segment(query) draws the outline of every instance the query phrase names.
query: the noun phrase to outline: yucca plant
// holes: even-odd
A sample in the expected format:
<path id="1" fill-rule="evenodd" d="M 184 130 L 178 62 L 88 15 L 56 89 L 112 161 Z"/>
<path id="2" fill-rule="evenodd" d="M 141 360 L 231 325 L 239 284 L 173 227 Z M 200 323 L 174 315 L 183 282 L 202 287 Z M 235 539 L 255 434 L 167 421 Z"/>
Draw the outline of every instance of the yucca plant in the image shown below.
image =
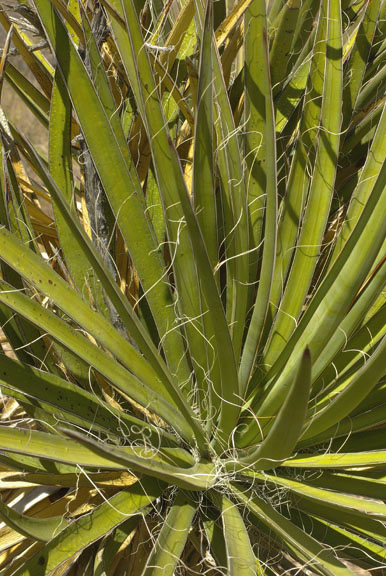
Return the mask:
<path id="1" fill-rule="evenodd" d="M 0 89 L 12 91 L 34 115 L 36 130 L 47 139 L 47 150 L 39 149 L 1 108 L 0 319 L 6 345 L 0 360 L 0 378 L 3 406 L 0 434 L 0 506 L 0 576 L 209 574 L 250 575 L 385 573 L 386 497 L 386 219 L 385 2 L 380 0 L 273 0 L 208 1 L 74 0 L 19 0 L 19 4 L 0 7 L 0 21 L 6 33 L 0 64 Z"/>

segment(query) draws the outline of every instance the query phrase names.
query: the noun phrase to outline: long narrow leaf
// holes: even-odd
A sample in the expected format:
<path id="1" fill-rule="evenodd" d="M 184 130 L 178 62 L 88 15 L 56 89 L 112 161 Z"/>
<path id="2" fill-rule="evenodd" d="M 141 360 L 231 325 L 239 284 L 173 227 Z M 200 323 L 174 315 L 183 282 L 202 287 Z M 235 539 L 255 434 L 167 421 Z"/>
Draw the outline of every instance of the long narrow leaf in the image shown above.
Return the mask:
<path id="1" fill-rule="evenodd" d="M 0 516 L 5 523 L 21 534 L 28 538 L 31 538 L 43 541 L 49 541 L 59 532 L 65 528 L 67 524 L 66 520 L 61 516 L 46 518 L 36 518 L 21 514 L 11 508 L 0 501 Z"/>
<path id="2" fill-rule="evenodd" d="M 286 286 L 272 330 L 272 338 L 264 361 L 269 365 L 274 362 L 294 329 L 311 282 L 317 262 L 333 195 L 339 148 L 341 121 L 341 95 L 343 79 L 341 15 L 340 2 L 333 3 L 323 2 L 321 19 L 327 21 L 328 37 L 327 35 L 325 71 L 322 106 L 320 121 L 321 126 L 315 161 L 315 166 L 296 250 Z"/>
<path id="3" fill-rule="evenodd" d="M 81 60 L 74 47 L 63 24 L 48 0 L 37 0 L 36 4 L 49 37 L 58 56 L 58 65 L 71 95 L 73 104 L 79 118 L 82 129 L 100 177 L 122 233 L 125 238 L 151 307 L 154 313 L 161 337 L 165 335 L 174 319 L 172 315 L 172 298 L 168 287 L 164 281 L 165 272 L 153 234 L 146 217 L 142 191 L 133 164 L 128 166 L 110 123 Z M 164 342 L 166 349 L 170 343 L 171 349 L 180 350 L 182 356 L 182 344 L 179 345 L 172 332 Z M 100 146 L 100 138 L 103 138 L 104 146 Z M 114 171 L 110 168 L 113 163 Z"/>
<path id="4" fill-rule="evenodd" d="M 146 423 L 128 413 L 109 406 L 94 394 L 83 389 L 60 377 L 29 366 L 25 364 L 21 364 L 4 355 L 0 359 L 0 381 L 3 386 L 10 386 L 6 393 L 12 396 L 12 389 L 25 393 L 35 403 L 43 402 L 44 406 L 51 406 L 53 413 L 58 415 L 66 412 L 66 418 L 73 414 L 82 419 L 86 425 L 93 424 L 98 425 L 112 432 L 116 433 L 126 426 L 130 434 L 130 438 L 141 437 L 141 431 L 151 432 L 158 440 L 160 431 L 150 423 Z M 168 439 L 172 440 L 172 436 L 167 434 Z"/>
<path id="5" fill-rule="evenodd" d="M 137 19 L 131 0 L 123 0 L 124 10 L 133 50 L 131 57 L 135 63 L 135 74 L 141 69 L 141 99 L 147 115 L 151 120 L 146 127 L 150 138 L 156 175 L 164 205 L 164 211 L 167 216 L 170 239 L 173 243 L 178 241 L 175 264 L 175 271 L 177 275 L 177 287 L 180 298 L 185 300 L 184 310 L 188 317 L 198 318 L 203 311 L 197 309 L 197 296 L 202 291 L 208 310 L 213 319 L 214 339 L 213 343 L 221 370 L 223 410 L 229 425 L 223 436 L 227 436 L 228 428 L 232 429 L 238 415 L 238 407 L 234 392 L 237 376 L 234 354 L 224 312 L 199 226 L 188 196 L 180 165 L 170 137 L 165 127 L 165 121 L 156 94 L 156 89 L 153 76 L 146 53 L 142 48 L 142 41 Z M 200 286 L 197 285 L 196 269 L 192 270 L 193 257 L 188 259 L 187 254 L 193 255 L 200 277 Z M 205 357 L 197 356 L 197 361 L 205 362 Z M 179 226 L 186 221 L 186 230 Z"/>
<path id="6" fill-rule="evenodd" d="M 186 500 L 186 498 L 181 492 L 177 497 L 168 514 L 162 527 L 157 540 L 146 563 L 146 566 L 143 572 L 143 576 L 173 576 L 182 553 L 189 533 L 196 510 L 196 506 L 191 502 Z"/>
<path id="7" fill-rule="evenodd" d="M 312 415 L 310 421 L 306 424 L 302 438 L 305 440 L 319 434 L 324 430 L 331 427 L 354 411 L 364 398 L 368 395 L 378 382 L 386 373 L 386 337 L 385 337 L 367 363 L 355 375 L 344 388 L 315 415 Z"/>
<path id="8" fill-rule="evenodd" d="M 230 576 L 252 576 L 257 574 L 257 567 L 255 555 L 254 555 L 248 533 L 242 517 L 237 507 L 237 505 L 224 496 L 212 493 L 211 497 L 221 512 L 224 533 L 224 537 L 227 559 L 228 572 Z"/>
<path id="9" fill-rule="evenodd" d="M 349 576 L 352 572 L 342 564 L 332 553 L 327 550 L 318 542 L 302 530 L 295 526 L 261 498 L 255 495 L 252 499 L 234 486 L 232 486 L 232 492 L 239 501 L 243 502 L 253 515 L 254 515 L 275 532 L 291 549 L 295 548 L 302 557 L 324 576 Z"/>
<path id="10" fill-rule="evenodd" d="M 212 463 L 198 463 L 188 468 L 178 467 L 158 460 L 154 458 L 154 451 L 150 451 L 149 456 L 137 456 L 134 450 L 130 451 L 124 450 L 111 444 L 107 444 L 96 441 L 89 437 L 72 430 L 65 430 L 65 432 L 70 438 L 74 438 L 89 447 L 89 451 L 95 451 L 96 454 L 104 455 L 121 466 L 125 466 L 139 472 L 162 480 L 168 482 L 172 482 L 181 487 L 193 490 L 205 489 L 211 486 L 215 479 L 214 469 Z M 140 447 L 139 454 L 146 454 L 146 450 Z"/>
<path id="11" fill-rule="evenodd" d="M 160 409 L 160 416 L 178 428 L 181 427 L 182 436 L 192 439 L 192 433 L 181 413 L 172 407 L 163 397 L 147 387 L 115 361 L 105 352 L 96 346 L 65 322 L 48 310 L 42 308 L 39 304 L 3 282 L 0 282 L 0 301 L 19 313 L 52 335 L 54 339 L 62 344 L 98 370 L 102 374 L 111 381 L 114 386 L 145 407 L 149 407 L 157 413 Z"/>
<path id="12" fill-rule="evenodd" d="M 276 467 L 292 453 L 296 445 L 300 435 L 306 415 L 311 383 L 311 357 L 308 349 L 306 349 L 301 360 L 297 373 L 291 388 L 267 436 L 255 450 L 251 454 L 246 457 L 239 459 L 238 464 L 250 466 L 255 470 L 271 469 Z"/>
<path id="13" fill-rule="evenodd" d="M 116 494 L 93 511 L 72 523 L 64 530 L 37 552 L 15 572 L 15 576 L 26 576 L 32 573 L 38 576 L 42 576 L 55 568 L 67 559 L 97 540 L 108 531 L 123 523 L 127 518 L 139 513 L 162 493 L 164 486 L 154 481 L 144 479 L 133 486 Z"/>
<path id="14" fill-rule="evenodd" d="M 249 210 L 260 218 L 259 209 L 265 209 L 265 228 L 261 272 L 256 299 L 243 351 L 240 367 L 240 391 L 243 396 L 253 369 L 267 314 L 275 264 L 276 242 L 277 194 L 276 153 L 274 116 L 270 70 L 265 1 L 258 0 L 247 24 L 251 28 L 247 38 L 247 50 L 251 50 L 249 67 L 246 72 L 246 94 L 248 101 L 254 103 L 251 109 L 245 109 L 248 119 L 247 132 L 253 133 L 246 141 L 246 153 L 250 156 L 249 161 L 251 173 L 251 190 L 248 194 Z M 255 218 L 251 218 L 253 249 L 257 249 L 260 239 L 259 225 Z M 261 70 L 253 70 L 253 62 L 258 58 L 260 62 Z M 256 138 L 261 134 L 262 140 L 256 150 Z M 263 208 L 261 199 L 262 194 L 266 195 Z M 255 281 L 255 270 L 250 277 Z"/>

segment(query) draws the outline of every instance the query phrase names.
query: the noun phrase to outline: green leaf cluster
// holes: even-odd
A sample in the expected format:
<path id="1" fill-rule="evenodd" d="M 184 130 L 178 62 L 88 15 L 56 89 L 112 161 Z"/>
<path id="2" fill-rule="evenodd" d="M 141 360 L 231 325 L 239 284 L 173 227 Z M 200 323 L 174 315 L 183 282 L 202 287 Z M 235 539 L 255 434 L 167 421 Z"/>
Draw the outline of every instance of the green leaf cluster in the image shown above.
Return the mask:
<path id="1" fill-rule="evenodd" d="M 19 0 L 15 6 L 0 6 L 0 22 L 6 34 L 0 62 L 0 321 L 3 337 L 0 359 L 0 387 L 3 405 L 0 428 L 0 576 L 85 575 L 89 576 L 207 574 L 258 576 L 291 573 L 348 576 L 358 570 L 379 575 L 386 564 L 386 379 L 386 95 L 385 0 L 225 0 L 175 0 L 171 2 L 132 0 Z M 42 150 L 1 103 L 10 91 L 48 145 Z"/>

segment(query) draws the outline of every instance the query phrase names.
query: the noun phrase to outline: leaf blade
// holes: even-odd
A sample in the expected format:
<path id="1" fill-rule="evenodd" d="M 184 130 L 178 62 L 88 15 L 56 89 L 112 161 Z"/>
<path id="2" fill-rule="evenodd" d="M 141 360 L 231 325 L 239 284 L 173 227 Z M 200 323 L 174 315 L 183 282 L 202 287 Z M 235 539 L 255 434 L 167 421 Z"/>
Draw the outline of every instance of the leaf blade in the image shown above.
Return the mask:
<path id="1" fill-rule="evenodd" d="M 134 515 L 154 501 L 162 492 L 164 487 L 153 481 L 144 479 L 133 486 L 116 494 L 97 508 L 91 513 L 74 522 L 43 547 L 28 560 L 15 572 L 15 576 L 27 576 L 32 573 L 38 576 L 42 576 L 57 567 L 64 561 L 100 538 L 109 530 L 119 525 L 130 516 Z"/>

